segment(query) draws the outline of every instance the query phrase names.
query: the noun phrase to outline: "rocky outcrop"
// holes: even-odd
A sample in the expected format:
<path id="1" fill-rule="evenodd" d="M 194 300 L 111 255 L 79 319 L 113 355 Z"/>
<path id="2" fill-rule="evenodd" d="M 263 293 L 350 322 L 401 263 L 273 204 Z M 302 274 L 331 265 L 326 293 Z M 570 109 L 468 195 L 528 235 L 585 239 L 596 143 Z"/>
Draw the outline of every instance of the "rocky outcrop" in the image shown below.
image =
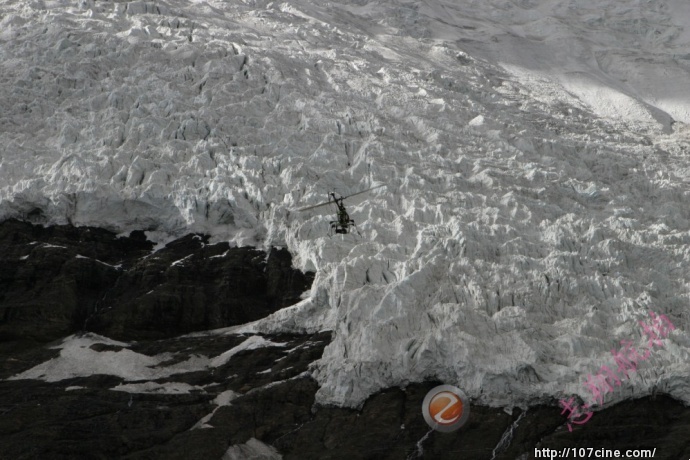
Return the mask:
<path id="1" fill-rule="evenodd" d="M 515 409 L 510 416 L 501 409 L 473 406 L 470 421 L 457 432 L 448 434 L 429 430 L 421 415 L 421 406 L 424 396 L 436 384 L 430 383 L 409 385 L 406 389 L 395 388 L 386 390 L 370 398 L 360 411 L 335 408 L 317 408 L 309 410 L 317 387 L 312 380 L 304 379 L 281 383 L 267 391 L 250 394 L 219 410 L 209 422 L 214 428 L 203 435 L 223 437 L 233 444 L 241 444 L 254 437 L 277 448 L 285 459 L 369 459 L 490 460 L 513 460 L 519 458 L 535 458 L 534 448 L 554 449 L 588 447 L 612 449 L 657 449 L 655 457 L 671 460 L 687 458 L 690 453 L 690 409 L 667 397 L 645 398 L 626 402 L 599 413 L 588 423 L 569 433 L 557 406 L 542 406 L 529 409 L 525 414 Z M 185 434 L 172 441 L 171 446 L 184 446 L 193 435 Z M 186 458 L 174 454 L 176 449 L 169 446 L 162 451 L 161 458 Z M 514 426 L 512 436 L 503 437 Z"/>
<path id="2" fill-rule="evenodd" d="M 209 244 L 206 236 L 188 235 L 170 243 L 156 252 L 142 232 L 133 232 L 129 237 L 120 237 L 101 229 L 61 226 L 47 228 L 17 221 L 0 223 L 0 252 L 3 258 L 0 270 L 0 340 L 30 340 L 48 342 L 78 331 L 91 331 L 118 339 L 154 339 L 250 322 L 296 302 L 313 280 L 313 274 L 304 274 L 291 268 L 291 257 L 286 250 L 272 249 L 267 253 L 251 248 L 231 248 L 227 243 Z"/>
<path id="3" fill-rule="evenodd" d="M 287 250 L 271 249 L 269 253 L 251 248 L 230 248 L 227 243 L 209 245 L 205 237 L 198 235 L 189 235 L 166 245 L 163 249 L 136 261 L 120 275 L 95 308 L 93 315 L 87 318 L 85 329 L 112 337 L 125 339 L 162 338 L 189 332 L 243 324 L 259 319 L 300 300 L 300 295 L 311 286 L 314 274 L 304 274 L 291 268 L 291 257 Z"/>
<path id="4" fill-rule="evenodd" d="M 0 223 L 0 252 L 3 260 L 0 264 L 0 341 L 19 340 L 33 340 L 45 342 L 60 338 L 83 328 L 86 319 L 106 292 L 116 282 L 121 270 L 117 265 L 127 267 L 137 259 L 149 253 L 153 244 L 136 235 L 129 238 L 116 238 L 114 234 L 101 229 L 79 228 L 68 226 L 46 227 L 11 220 Z"/>
<path id="5" fill-rule="evenodd" d="M 215 411 L 233 399 L 271 391 L 272 385 L 280 389 L 287 381 L 299 388 L 308 383 L 308 395 L 294 391 L 300 411 L 310 415 L 315 389 L 314 382 L 301 376 L 307 371 L 309 364 L 320 357 L 324 347 L 330 340 L 329 333 L 302 336 L 282 335 L 270 337 L 270 342 L 281 345 L 240 351 L 224 364 L 190 372 L 183 371 L 167 377 L 144 381 L 129 380 L 109 375 L 95 375 L 71 378 L 50 383 L 34 379 L 0 380 L 0 459 L 14 459 L 147 458 L 220 459 L 228 449 L 232 439 L 208 423 Z M 217 356 L 245 341 L 247 336 L 216 334 L 137 342 L 123 347 L 97 342 L 89 348 L 100 353 L 115 352 L 124 349 L 147 356 L 169 356 L 168 361 L 155 367 L 162 368 L 199 356 Z M 37 357 L 34 351 L 16 353 L 2 379 L 46 360 L 47 356 Z M 285 424 L 284 416 L 276 413 L 275 426 Z M 251 426 L 247 420 L 237 420 L 240 425 Z M 282 398 L 283 392 L 278 392 L 275 397 Z"/>
<path id="6" fill-rule="evenodd" d="M 0 437 L 3 447 L 0 458 L 48 458 L 55 459 L 96 458 L 189 460 L 194 459 L 219 459 L 234 446 L 242 446 L 254 439 L 273 447 L 287 460 L 349 459 L 510 460 L 535 458 L 535 448 L 557 448 L 656 449 L 655 459 L 672 460 L 687 458 L 690 453 L 690 409 L 667 397 L 645 398 L 626 402 L 599 413 L 588 423 L 569 433 L 557 406 L 532 407 L 524 414 L 516 408 L 511 415 L 500 409 L 473 406 L 470 421 L 458 432 L 447 434 L 430 431 L 421 415 L 421 402 L 433 383 L 411 385 L 404 389 L 393 388 L 371 397 L 360 410 L 314 407 L 314 396 L 318 386 L 311 378 L 299 375 L 247 389 L 228 405 L 217 407 L 212 396 L 224 388 L 240 389 L 232 381 L 208 387 L 208 391 L 189 394 L 131 394 L 105 389 L 117 385 L 116 379 L 97 377 L 55 384 L 22 381 L 0 383 L 1 406 Z M 514 424 L 513 437 L 505 435 Z M 68 386 L 81 388 L 65 391 Z"/>

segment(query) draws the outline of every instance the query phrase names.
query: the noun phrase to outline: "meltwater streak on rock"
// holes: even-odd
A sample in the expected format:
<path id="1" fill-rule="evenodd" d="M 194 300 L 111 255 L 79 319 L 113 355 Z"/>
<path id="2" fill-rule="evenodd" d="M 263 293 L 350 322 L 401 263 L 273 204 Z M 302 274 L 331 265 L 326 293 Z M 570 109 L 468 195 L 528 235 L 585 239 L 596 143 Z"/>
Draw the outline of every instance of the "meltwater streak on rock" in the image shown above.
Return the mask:
<path id="1" fill-rule="evenodd" d="M 468 395 L 488 404 L 511 405 L 550 401 L 563 392 L 584 395 L 581 378 L 607 361 L 611 347 L 635 333 L 636 321 L 652 310 L 667 315 L 677 327 L 649 373 L 631 382 L 630 395 L 647 395 L 655 385 L 689 403 L 688 286 L 690 282 L 687 170 L 688 130 L 682 122 L 687 103 L 664 92 L 688 81 L 682 57 L 689 53 L 685 32 L 673 21 L 685 9 L 677 0 L 659 0 L 652 9 L 637 3 L 601 0 L 584 9 L 577 1 L 469 2 L 340 2 L 336 4 L 298 0 L 286 4 L 264 1 L 122 3 L 82 1 L 78 4 L 12 0 L 0 4 L 0 194 L 0 217 L 13 216 L 36 222 L 95 225 L 121 232 L 148 230 L 179 236 L 190 232 L 214 235 L 214 241 L 287 247 L 299 269 L 318 272 L 310 298 L 259 323 L 261 332 L 334 330 L 334 341 L 315 370 L 319 402 L 356 407 L 381 388 L 434 378 L 461 385 Z M 304 216 L 290 211 L 323 201 L 329 189 L 345 195 L 377 183 L 390 185 L 352 204 L 351 213 L 365 236 L 326 237 L 330 218 L 325 210 Z M 152 331 L 150 314 L 160 311 L 145 291 L 137 294 L 147 310 L 125 307 L 142 332 Z M 105 308 L 87 322 L 100 331 L 128 334 Z M 184 255 L 167 266 L 167 289 L 184 296 L 174 281 L 186 270 Z M 574 55 L 560 80 L 541 71 L 563 63 L 548 57 Z M 95 260 L 88 262 L 101 277 L 96 293 L 118 270 Z M 519 36 L 521 69 L 511 61 L 510 34 Z M 64 312 L 60 312 L 49 335 L 65 328 Z M 171 329 L 188 318 L 173 315 L 164 325 Z M 215 322 L 217 311 L 211 307 L 207 321 Z M 42 256 L 62 264 L 59 254 Z M 673 69 L 672 81 L 658 74 Z M 631 36 L 641 44 L 630 52 Z M 560 28 L 563 17 L 575 22 Z M 84 322 L 92 312 L 79 310 Z"/>

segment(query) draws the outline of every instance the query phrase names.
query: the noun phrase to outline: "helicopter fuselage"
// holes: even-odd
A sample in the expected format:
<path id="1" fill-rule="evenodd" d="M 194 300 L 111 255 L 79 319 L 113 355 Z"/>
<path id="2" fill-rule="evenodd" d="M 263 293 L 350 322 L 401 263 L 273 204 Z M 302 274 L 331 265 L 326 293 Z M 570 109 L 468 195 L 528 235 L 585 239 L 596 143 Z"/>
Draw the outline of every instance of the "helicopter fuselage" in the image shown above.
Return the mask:
<path id="1" fill-rule="evenodd" d="M 354 220 L 350 219 L 349 215 L 347 212 L 343 203 L 344 197 L 336 197 L 335 193 L 331 192 L 330 196 L 337 207 L 337 221 L 330 221 L 331 228 L 337 234 L 345 234 L 349 233 L 350 226 L 354 226 L 355 224 Z"/>
<path id="2" fill-rule="evenodd" d="M 348 234 L 352 226 L 357 232 L 361 236 L 357 228 L 354 220 L 352 220 L 347 212 L 343 201 L 347 198 L 365 193 L 385 186 L 385 184 L 381 184 L 350 195 L 337 197 L 334 191 L 328 194 L 328 201 L 296 210 L 301 212 L 332 204 L 336 205 L 337 209 L 336 214 L 337 220 L 330 221 L 330 228 L 337 234 Z"/>

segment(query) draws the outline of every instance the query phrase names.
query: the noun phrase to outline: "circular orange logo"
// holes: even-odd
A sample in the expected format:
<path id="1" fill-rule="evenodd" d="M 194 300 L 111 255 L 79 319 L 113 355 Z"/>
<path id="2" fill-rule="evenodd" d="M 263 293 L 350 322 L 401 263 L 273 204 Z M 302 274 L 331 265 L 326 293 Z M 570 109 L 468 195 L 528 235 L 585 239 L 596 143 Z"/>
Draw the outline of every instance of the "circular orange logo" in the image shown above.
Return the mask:
<path id="1" fill-rule="evenodd" d="M 466 395 L 459 389 L 450 385 L 441 385 L 431 390 L 426 396 L 424 400 L 422 409 L 424 417 L 430 427 L 438 431 L 445 432 L 449 432 L 454 431 L 461 427 L 467 420 L 469 416 L 469 406 Z"/>
<path id="2" fill-rule="evenodd" d="M 429 404 L 429 412 L 432 419 L 442 425 L 448 425 L 452 424 L 460 418 L 462 414 L 463 403 L 458 396 L 451 392 L 443 391 L 433 396 Z"/>

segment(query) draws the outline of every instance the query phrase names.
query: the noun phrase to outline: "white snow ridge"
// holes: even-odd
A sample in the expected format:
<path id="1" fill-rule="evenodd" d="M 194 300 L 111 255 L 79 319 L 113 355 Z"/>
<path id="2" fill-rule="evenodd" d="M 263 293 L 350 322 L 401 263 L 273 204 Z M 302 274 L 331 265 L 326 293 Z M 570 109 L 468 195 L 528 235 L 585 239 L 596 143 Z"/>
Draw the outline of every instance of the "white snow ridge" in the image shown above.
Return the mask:
<path id="1" fill-rule="evenodd" d="M 582 380 L 612 362 L 610 350 L 626 339 L 644 344 L 639 323 L 651 311 L 668 316 L 677 329 L 607 402 L 659 389 L 690 404 L 689 374 L 690 216 L 689 121 L 690 12 L 685 1 L 598 0 L 585 7 L 578 0 L 375 2 L 294 0 L 288 4 L 264 0 L 119 2 L 48 0 L 6 0 L 0 8 L 0 218 L 19 217 L 41 222 L 101 226 L 121 233 L 141 228 L 163 238 L 197 230 L 238 245 L 287 246 L 298 268 L 319 271 L 309 298 L 252 326 L 257 332 L 334 330 L 334 340 L 312 372 L 321 385 L 318 402 L 356 407 L 378 389 L 432 378 L 458 385 L 476 402 L 503 406 L 525 405 L 568 394 L 587 396 Z M 294 210 L 324 201 L 329 190 L 345 195 L 379 184 L 388 185 L 345 201 L 362 234 L 328 236 L 331 209 Z M 104 364 L 127 373 L 124 350 Z"/>

